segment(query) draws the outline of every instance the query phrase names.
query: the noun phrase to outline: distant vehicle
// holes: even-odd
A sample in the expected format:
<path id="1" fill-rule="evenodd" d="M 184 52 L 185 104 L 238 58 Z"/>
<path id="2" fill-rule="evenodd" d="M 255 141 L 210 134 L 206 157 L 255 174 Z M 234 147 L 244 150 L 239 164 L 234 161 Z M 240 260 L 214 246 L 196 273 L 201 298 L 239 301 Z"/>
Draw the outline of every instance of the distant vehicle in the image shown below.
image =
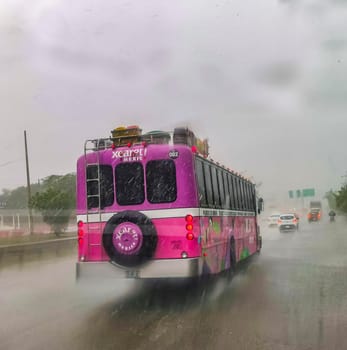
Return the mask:
<path id="1" fill-rule="evenodd" d="M 308 220 L 309 224 L 311 222 L 320 221 L 320 220 L 322 216 L 322 205 L 321 201 L 311 201 L 310 204 L 310 209 L 307 215 Z"/>
<path id="2" fill-rule="evenodd" d="M 319 209 L 321 212 L 322 208 L 322 204 L 321 201 L 311 201 L 310 204 L 310 210 Z"/>
<path id="3" fill-rule="evenodd" d="M 273 214 L 268 217 L 268 225 L 269 227 L 276 226 L 277 226 L 279 217 L 280 217 L 280 214 Z"/>
<path id="4" fill-rule="evenodd" d="M 331 210 L 329 213 L 330 222 L 334 222 L 335 221 L 335 217 L 336 215 L 335 211 Z"/>
<path id="5" fill-rule="evenodd" d="M 308 220 L 309 223 L 314 222 L 320 221 L 321 217 L 321 213 L 320 209 L 311 209 L 308 214 L 307 216 Z"/>
<path id="6" fill-rule="evenodd" d="M 289 214 L 282 214 L 279 216 L 278 223 L 278 227 L 280 232 L 289 231 L 293 231 L 293 230 L 297 231 L 299 229 L 299 225 L 297 217 L 293 214 L 291 213 L 287 213 Z"/>

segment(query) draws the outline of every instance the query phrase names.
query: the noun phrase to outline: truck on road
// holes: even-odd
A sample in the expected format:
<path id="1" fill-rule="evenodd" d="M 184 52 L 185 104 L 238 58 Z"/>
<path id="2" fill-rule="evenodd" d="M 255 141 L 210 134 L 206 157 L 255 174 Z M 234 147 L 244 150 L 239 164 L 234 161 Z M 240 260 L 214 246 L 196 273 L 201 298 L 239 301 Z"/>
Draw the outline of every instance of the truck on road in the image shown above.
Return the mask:
<path id="1" fill-rule="evenodd" d="M 310 210 L 309 210 L 307 218 L 308 218 L 308 222 L 318 221 L 321 219 L 322 215 L 322 205 L 321 201 L 311 201 L 310 204 Z"/>

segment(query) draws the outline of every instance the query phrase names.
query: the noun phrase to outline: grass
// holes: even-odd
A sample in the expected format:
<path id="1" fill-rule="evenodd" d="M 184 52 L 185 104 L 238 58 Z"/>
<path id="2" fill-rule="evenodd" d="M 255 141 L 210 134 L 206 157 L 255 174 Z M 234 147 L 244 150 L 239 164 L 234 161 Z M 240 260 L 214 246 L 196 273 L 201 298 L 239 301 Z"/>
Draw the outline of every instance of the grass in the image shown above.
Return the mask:
<path id="1" fill-rule="evenodd" d="M 71 237 L 77 237 L 77 236 L 76 232 L 66 232 L 68 233 L 63 233 L 59 236 L 57 236 L 53 233 L 45 234 L 36 234 L 19 236 L 9 237 L 0 237 L 0 247 L 3 245 L 8 245 L 26 243 L 38 242 L 43 241 L 57 239 L 61 239 Z"/>

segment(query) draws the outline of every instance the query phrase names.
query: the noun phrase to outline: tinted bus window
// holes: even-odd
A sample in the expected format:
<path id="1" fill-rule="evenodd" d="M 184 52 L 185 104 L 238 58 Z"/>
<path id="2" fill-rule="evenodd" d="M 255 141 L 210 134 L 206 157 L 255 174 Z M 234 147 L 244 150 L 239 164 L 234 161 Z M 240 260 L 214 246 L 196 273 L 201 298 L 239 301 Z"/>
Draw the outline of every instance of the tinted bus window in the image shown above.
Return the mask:
<path id="1" fill-rule="evenodd" d="M 233 192 L 233 188 L 232 177 L 229 173 L 227 176 L 228 177 L 229 191 L 230 197 L 230 201 L 231 209 L 235 209 L 235 197 Z"/>
<path id="2" fill-rule="evenodd" d="M 215 167 L 211 167 L 211 172 L 212 184 L 214 200 L 214 207 L 219 208 L 220 208 L 221 204 L 220 201 L 220 197 L 218 184 L 217 175 L 217 170 Z"/>
<path id="3" fill-rule="evenodd" d="M 113 173 L 112 166 L 108 165 L 99 165 L 100 177 L 100 208 L 113 205 L 114 200 L 114 190 Z M 93 208 L 99 208 L 99 196 L 98 165 L 91 165 L 87 167 L 86 177 L 87 181 L 87 201 L 88 209 Z"/>
<path id="4" fill-rule="evenodd" d="M 247 210 L 247 198 L 246 185 L 245 181 L 241 180 L 242 184 L 243 198 L 242 196 L 243 200 L 243 209 L 246 210 Z"/>
<path id="5" fill-rule="evenodd" d="M 247 182 L 244 182 L 244 186 L 245 198 L 245 209 L 248 210 L 249 210 L 249 199 L 248 184 Z"/>
<path id="6" fill-rule="evenodd" d="M 242 196 L 241 192 L 241 188 L 240 179 L 236 177 L 235 178 L 236 187 L 237 195 L 237 208 L 240 210 L 242 210 L 242 200 L 241 196 Z"/>
<path id="7" fill-rule="evenodd" d="M 256 186 L 252 185 L 251 190 L 251 199 L 252 205 L 251 207 L 254 212 L 256 209 L 256 200 L 255 191 L 255 187 Z"/>
<path id="8" fill-rule="evenodd" d="M 250 210 L 250 201 L 249 188 L 249 184 L 247 181 L 245 184 L 246 201 L 246 209 L 249 210 Z"/>
<path id="9" fill-rule="evenodd" d="M 243 205 L 243 210 L 246 210 L 247 208 L 247 202 L 246 197 L 247 199 L 246 188 L 246 184 L 242 179 L 241 182 L 241 189 L 242 193 Z"/>
<path id="10" fill-rule="evenodd" d="M 253 212 L 254 208 L 253 193 L 253 186 L 251 183 L 249 186 L 249 195 L 250 207 L 249 207 Z"/>
<path id="11" fill-rule="evenodd" d="M 143 203 L 145 198 L 144 189 L 144 180 L 143 167 L 141 163 L 134 162 L 132 163 L 123 163 L 116 166 L 115 170 L 116 192 L 116 200 L 119 205 L 132 205 L 139 204 Z"/>
<path id="12" fill-rule="evenodd" d="M 205 207 L 209 206 L 208 205 L 208 201 L 207 200 L 205 183 L 204 178 L 203 164 L 201 160 L 197 159 L 196 164 L 196 173 L 198 185 L 198 189 L 200 206 Z"/>
<path id="13" fill-rule="evenodd" d="M 223 172 L 223 176 L 225 191 L 225 201 L 226 209 L 231 209 L 231 198 L 228 179 L 228 174 L 225 172 Z"/>
<path id="14" fill-rule="evenodd" d="M 212 188 L 211 169 L 210 165 L 206 163 L 204 163 L 204 173 L 206 188 L 206 192 L 208 205 L 209 207 L 213 207 L 214 205 L 213 192 Z"/>
<path id="15" fill-rule="evenodd" d="M 219 169 L 217 169 L 217 173 L 219 189 L 221 205 L 221 207 L 225 209 L 226 207 L 225 199 L 226 195 L 224 186 L 223 175 L 221 170 Z"/>
<path id="16" fill-rule="evenodd" d="M 237 183 L 236 178 L 233 174 L 232 176 L 232 186 L 234 198 L 234 209 L 239 209 L 238 193 L 237 188 Z"/>
<path id="17" fill-rule="evenodd" d="M 176 175 L 176 171 L 175 164 L 173 160 L 156 160 L 152 161 L 149 161 L 146 166 L 146 173 L 147 195 L 147 200 L 151 203 L 166 203 L 175 201 L 177 197 Z"/>

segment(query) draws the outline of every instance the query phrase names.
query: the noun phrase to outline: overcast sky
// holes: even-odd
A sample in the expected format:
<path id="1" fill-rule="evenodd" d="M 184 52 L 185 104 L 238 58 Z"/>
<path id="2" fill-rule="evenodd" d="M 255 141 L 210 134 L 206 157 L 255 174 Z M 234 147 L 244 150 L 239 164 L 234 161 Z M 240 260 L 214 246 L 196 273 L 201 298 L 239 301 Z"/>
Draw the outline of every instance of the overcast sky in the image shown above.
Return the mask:
<path id="1" fill-rule="evenodd" d="M 289 189 L 314 187 L 322 191 L 339 187 L 347 170 L 347 56 L 347 1 L 338 0 L 281 0 L 181 1 L 73 0 L 1 0 L 0 5 L 0 141 L 0 188 L 14 188 L 26 183 L 24 154 L 23 129 L 27 130 L 32 183 L 50 174 L 63 174 L 75 171 L 76 158 L 83 152 L 84 139 L 109 136 L 111 129 L 120 125 L 140 124 L 145 131 L 189 125 L 197 134 L 209 138 L 212 158 L 263 183 L 262 189 L 265 195 L 286 194 Z"/>

